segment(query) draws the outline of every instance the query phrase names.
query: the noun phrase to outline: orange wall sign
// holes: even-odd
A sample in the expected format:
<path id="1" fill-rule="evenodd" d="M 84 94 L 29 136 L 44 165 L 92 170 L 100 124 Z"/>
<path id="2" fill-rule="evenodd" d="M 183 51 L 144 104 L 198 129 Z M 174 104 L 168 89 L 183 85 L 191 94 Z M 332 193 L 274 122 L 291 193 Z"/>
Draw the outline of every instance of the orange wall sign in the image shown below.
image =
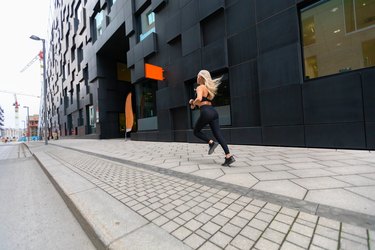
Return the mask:
<path id="1" fill-rule="evenodd" d="M 145 66 L 145 77 L 151 79 L 160 80 L 164 80 L 163 73 L 163 68 L 161 67 L 146 63 Z"/>

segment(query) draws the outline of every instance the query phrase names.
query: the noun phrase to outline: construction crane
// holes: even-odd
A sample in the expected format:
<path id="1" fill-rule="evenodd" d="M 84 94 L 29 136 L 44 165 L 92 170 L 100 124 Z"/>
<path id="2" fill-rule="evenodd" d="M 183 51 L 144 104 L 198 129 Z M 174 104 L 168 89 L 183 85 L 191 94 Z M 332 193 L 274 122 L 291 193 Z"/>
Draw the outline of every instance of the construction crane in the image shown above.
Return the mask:
<path id="1" fill-rule="evenodd" d="M 29 94 L 15 92 L 3 90 L 0 90 L 0 92 L 11 94 L 15 95 L 14 96 L 15 102 L 14 101 L 13 105 L 15 108 L 15 127 L 17 131 L 19 128 L 19 108 L 20 104 L 17 99 L 17 95 L 32 96 L 30 97 L 40 98 L 40 96 Z"/>
<path id="2" fill-rule="evenodd" d="M 17 132 L 19 128 L 19 108 L 20 104 L 18 103 L 16 94 L 14 94 L 15 101 L 16 102 L 12 105 L 15 106 L 15 126 Z"/>
<path id="3" fill-rule="evenodd" d="M 20 95 L 29 96 L 37 98 L 39 98 L 41 97 L 37 95 L 33 95 L 20 92 L 9 91 L 7 90 L 1 90 L 0 88 L 0 92 L 14 95 Z"/>
<path id="4" fill-rule="evenodd" d="M 42 60 L 43 58 L 43 53 L 41 50 L 23 69 L 21 69 L 20 73 L 24 72 L 28 67 L 30 67 L 39 57 L 39 60 Z"/>
<path id="5" fill-rule="evenodd" d="M 16 95 L 31 96 L 31 97 L 40 98 L 40 96 L 29 94 L 18 92 L 9 91 L 5 90 L 0 90 L 0 92 L 11 94 Z"/>

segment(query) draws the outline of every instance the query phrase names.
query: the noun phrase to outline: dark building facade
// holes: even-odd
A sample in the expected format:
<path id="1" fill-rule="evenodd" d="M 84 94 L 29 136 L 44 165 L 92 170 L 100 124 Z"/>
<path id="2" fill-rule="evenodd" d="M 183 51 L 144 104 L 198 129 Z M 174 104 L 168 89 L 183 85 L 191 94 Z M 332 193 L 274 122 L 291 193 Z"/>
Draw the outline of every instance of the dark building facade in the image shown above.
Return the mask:
<path id="1" fill-rule="evenodd" d="M 194 96 L 197 72 L 202 69 L 208 69 L 214 78 L 224 76 L 214 103 L 219 113 L 222 130 L 228 143 L 239 144 L 364 149 L 375 149 L 375 0 L 360 1 L 244 0 L 73 0 L 68 1 L 55 0 L 47 55 L 48 101 L 49 132 L 58 132 L 60 137 L 89 138 L 121 138 L 125 136 L 125 99 L 132 92 L 132 105 L 135 119 L 130 137 L 135 140 L 198 142 L 191 130 L 200 110 L 190 110 L 186 102 Z M 151 64 L 162 68 L 164 79 L 155 80 L 148 76 L 145 64 Z"/>

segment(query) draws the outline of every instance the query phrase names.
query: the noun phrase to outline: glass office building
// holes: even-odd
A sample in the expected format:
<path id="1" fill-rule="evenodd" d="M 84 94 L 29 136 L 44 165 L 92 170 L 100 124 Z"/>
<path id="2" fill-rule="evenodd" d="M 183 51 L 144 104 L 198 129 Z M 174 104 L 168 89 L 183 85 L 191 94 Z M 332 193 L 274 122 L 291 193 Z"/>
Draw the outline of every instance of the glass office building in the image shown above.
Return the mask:
<path id="1" fill-rule="evenodd" d="M 123 138 L 125 134 L 126 115 L 125 110 L 126 97 L 131 93 L 134 116 L 131 137 L 135 140 L 198 142 L 191 130 L 199 114 L 199 110 L 190 110 L 187 101 L 194 96 L 197 72 L 202 69 L 208 69 L 214 77 L 224 77 L 214 104 L 220 115 L 220 124 L 225 137 L 229 143 L 234 144 L 363 149 L 375 149 L 375 0 L 268 0 L 90 0 L 70 1 L 54 0 L 54 15 L 51 20 L 47 62 L 49 131 L 58 133 L 61 138 Z M 149 73 L 147 65 L 153 65 L 163 73 L 161 78 Z"/>

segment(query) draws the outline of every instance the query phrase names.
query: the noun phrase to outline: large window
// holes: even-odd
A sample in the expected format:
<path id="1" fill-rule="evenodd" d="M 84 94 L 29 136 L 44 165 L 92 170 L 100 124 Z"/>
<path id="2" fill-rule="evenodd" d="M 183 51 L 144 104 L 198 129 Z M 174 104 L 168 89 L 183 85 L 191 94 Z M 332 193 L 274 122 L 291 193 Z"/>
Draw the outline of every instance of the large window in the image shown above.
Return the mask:
<path id="1" fill-rule="evenodd" d="M 155 32 L 155 13 L 151 11 L 151 6 L 150 6 L 140 14 L 139 19 L 139 23 L 140 31 L 139 40 L 141 41 L 153 32 Z"/>
<path id="2" fill-rule="evenodd" d="M 301 9 L 301 24 L 304 60 L 304 77 L 308 79 L 369 67 L 375 66 L 375 0 L 328 0 L 320 1 Z"/>
<path id="3" fill-rule="evenodd" d="M 104 16 L 103 11 L 98 12 L 95 16 L 94 21 L 95 19 L 95 24 L 96 38 L 97 38 L 102 34 L 103 30 L 103 20 Z"/>
<path id="4" fill-rule="evenodd" d="M 218 92 L 213 101 L 212 102 L 213 106 L 215 107 L 218 112 L 219 116 L 219 124 L 222 125 L 231 125 L 231 121 L 230 100 L 230 91 L 229 86 L 228 75 L 227 73 L 223 74 L 223 75 L 221 84 L 219 85 Z M 191 118 L 192 123 L 191 125 L 193 128 L 196 122 L 199 117 L 199 109 L 196 109 L 191 111 Z M 196 82 L 195 84 L 190 85 L 190 95 L 193 100 L 196 96 L 195 89 L 197 86 Z M 212 75 L 213 78 L 219 77 L 222 75 Z"/>
<path id="5" fill-rule="evenodd" d="M 87 129 L 87 134 L 90 134 L 95 133 L 96 128 L 95 117 L 95 110 L 93 105 L 88 105 L 90 106 L 86 106 L 87 122 L 88 120 Z"/>
<path id="6" fill-rule="evenodd" d="M 138 126 L 138 130 L 153 130 L 157 129 L 157 116 L 156 101 L 157 81 L 150 81 L 144 82 L 136 85 L 136 98 L 137 108 Z"/>

